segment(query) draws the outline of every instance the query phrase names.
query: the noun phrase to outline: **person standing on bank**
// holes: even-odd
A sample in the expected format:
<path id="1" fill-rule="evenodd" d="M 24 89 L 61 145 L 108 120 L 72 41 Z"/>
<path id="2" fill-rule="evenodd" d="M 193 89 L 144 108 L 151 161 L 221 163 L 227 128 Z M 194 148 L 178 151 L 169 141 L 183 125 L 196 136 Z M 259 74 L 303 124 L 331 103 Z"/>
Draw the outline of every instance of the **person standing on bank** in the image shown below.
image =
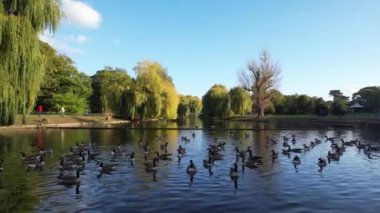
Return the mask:
<path id="1" fill-rule="evenodd" d="M 60 112 L 61 110 L 61 117 L 63 117 L 64 116 L 65 110 L 63 106 L 62 105 Z"/>

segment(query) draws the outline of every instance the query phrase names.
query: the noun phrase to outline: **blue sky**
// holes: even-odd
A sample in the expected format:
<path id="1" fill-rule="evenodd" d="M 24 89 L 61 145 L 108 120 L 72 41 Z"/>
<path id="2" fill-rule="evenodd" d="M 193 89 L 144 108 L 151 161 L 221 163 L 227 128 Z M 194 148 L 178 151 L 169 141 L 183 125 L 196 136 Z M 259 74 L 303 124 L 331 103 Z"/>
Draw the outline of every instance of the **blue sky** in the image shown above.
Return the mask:
<path id="1" fill-rule="evenodd" d="M 126 69 L 130 75 L 134 76 L 133 68 L 139 61 L 148 60 L 158 61 L 167 68 L 173 79 L 179 93 L 201 96 L 215 83 L 225 84 L 228 88 L 239 85 L 237 74 L 250 60 L 258 58 L 259 51 L 263 48 L 269 49 L 273 59 L 279 61 L 282 71 L 282 79 L 279 89 L 285 94 L 304 94 L 328 98 L 328 90 L 339 89 L 346 95 L 350 95 L 362 87 L 380 85 L 380 0 L 317 0 L 313 1 L 289 0 L 174 0 L 114 0 L 110 1 L 100 0 L 61 0 L 66 17 L 55 35 L 44 34 L 40 37 L 51 44 L 59 51 L 66 54 L 74 60 L 79 70 L 91 75 L 105 66 L 121 67 Z"/>

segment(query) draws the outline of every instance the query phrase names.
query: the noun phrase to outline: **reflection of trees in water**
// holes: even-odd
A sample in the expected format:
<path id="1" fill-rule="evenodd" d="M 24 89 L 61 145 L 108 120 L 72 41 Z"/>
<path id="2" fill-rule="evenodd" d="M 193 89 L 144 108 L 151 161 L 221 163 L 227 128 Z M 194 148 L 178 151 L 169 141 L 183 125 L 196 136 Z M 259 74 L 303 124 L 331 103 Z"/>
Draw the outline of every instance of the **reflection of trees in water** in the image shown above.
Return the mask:
<path id="1" fill-rule="evenodd" d="M 17 134 L 10 137 L 2 135 L 0 135 L 0 142 L 1 150 L 0 157 L 4 162 L 4 171 L 0 175 L 0 212 L 32 211 L 34 206 L 38 203 L 38 198 L 35 194 L 37 179 L 37 175 L 28 173 L 26 172 L 25 165 L 22 164 L 19 152 L 22 150 L 26 150 L 31 148 L 26 148 L 31 145 L 25 141 L 25 138 L 20 137 L 21 132 L 17 132 Z M 27 138 L 31 139 L 33 138 L 30 134 Z"/>

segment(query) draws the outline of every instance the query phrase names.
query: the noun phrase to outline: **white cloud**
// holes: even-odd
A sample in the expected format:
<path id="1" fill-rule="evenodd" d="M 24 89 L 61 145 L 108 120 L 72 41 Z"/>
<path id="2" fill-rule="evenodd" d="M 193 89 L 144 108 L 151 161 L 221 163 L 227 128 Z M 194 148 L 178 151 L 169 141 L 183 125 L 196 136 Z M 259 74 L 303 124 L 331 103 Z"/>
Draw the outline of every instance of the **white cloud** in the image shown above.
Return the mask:
<path id="1" fill-rule="evenodd" d="M 60 53 L 61 53 L 69 55 L 73 54 L 78 55 L 78 54 L 80 55 L 85 54 L 85 51 L 77 48 L 75 48 L 66 43 L 64 40 L 54 37 L 52 34 L 47 31 L 43 32 L 45 33 L 39 34 L 39 39 L 47 43 L 53 47 Z"/>
<path id="2" fill-rule="evenodd" d="M 98 28 L 102 20 L 101 14 L 95 10 L 89 5 L 81 1 L 75 0 L 61 0 L 61 8 L 65 16 L 66 20 L 70 23 L 81 26 L 87 28 Z"/>

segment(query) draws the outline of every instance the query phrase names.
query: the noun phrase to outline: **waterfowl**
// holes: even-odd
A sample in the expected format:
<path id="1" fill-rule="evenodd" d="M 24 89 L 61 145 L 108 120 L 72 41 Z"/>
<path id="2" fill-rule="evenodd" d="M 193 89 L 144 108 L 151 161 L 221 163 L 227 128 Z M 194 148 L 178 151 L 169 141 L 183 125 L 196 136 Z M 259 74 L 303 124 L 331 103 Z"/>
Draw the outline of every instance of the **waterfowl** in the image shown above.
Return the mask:
<path id="1" fill-rule="evenodd" d="M 289 141 L 289 138 L 285 136 L 283 136 L 283 140 L 284 142 Z"/>
<path id="2" fill-rule="evenodd" d="M 72 162 L 65 162 L 63 157 L 62 159 L 61 157 L 60 166 L 59 164 L 58 169 L 63 170 L 74 170 L 76 168 L 76 164 L 75 163 L 71 161 Z"/>
<path id="3" fill-rule="evenodd" d="M 300 160 L 299 156 L 295 156 L 292 161 L 292 162 L 294 165 L 298 165 L 301 164 L 301 160 Z"/>
<path id="4" fill-rule="evenodd" d="M 166 144 L 161 144 L 160 148 L 163 150 L 167 149 L 168 145 L 168 142 L 164 143 Z"/>
<path id="5" fill-rule="evenodd" d="M 126 154 L 127 153 L 123 151 L 115 148 L 113 148 L 111 152 L 111 155 L 114 156 L 125 156 Z"/>
<path id="6" fill-rule="evenodd" d="M 129 160 L 132 162 L 136 161 L 135 160 L 135 154 L 136 153 L 132 152 L 129 157 Z"/>
<path id="7" fill-rule="evenodd" d="M 0 160 L 0 172 L 3 172 L 4 170 L 3 166 L 3 162 L 4 161 Z"/>
<path id="8" fill-rule="evenodd" d="M 116 170 L 116 166 L 119 164 L 104 164 L 102 161 L 101 163 L 100 161 L 98 170 L 104 173 L 108 173 L 113 171 Z"/>
<path id="9" fill-rule="evenodd" d="M 186 153 L 186 149 L 184 148 L 180 145 L 179 146 L 177 150 L 179 156 L 180 154 L 181 156 L 185 154 Z"/>
<path id="10" fill-rule="evenodd" d="M 253 160 L 249 161 L 247 161 L 243 164 L 246 168 L 247 167 L 251 169 L 258 168 L 258 162 L 256 161 L 251 161 Z"/>
<path id="11" fill-rule="evenodd" d="M 204 159 L 203 162 L 203 166 L 206 168 L 211 168 L 213 164 L 213 160 L 212 156 L 209 156 L 208 159 Z"/>
<path id="12" fill-rule="evenodd" d="M 330 141 L 333 142 L 334 141 L 334 137 L 329 137 L 326 135 L 325 134 L 326 141 Z"/>
<path id="13" fill-rule="evenodd" d="M 289 146 L 291 152 L 298 153 L 302 153 L 303 149 L 299 148 L 292 148 Z"/>
<path id="14" fill-rule="evenodd" d="M 315 138 L 315 143 L 317 144 L 319 144 L 323 141 L 317 138 Z"/>
<path id="15" fill-rule="evenodd" d="M 156 172 L 158 170 L 157 163 L 156 165 L 157 160 L 158 159 L 154 158 L 153 157 L 152 162 L 146 162 L 144 163 L 145 169 L 148 172 Z"/>
<path id="16" fill-rule="evenodd" d="M 192 176 L 194 176 L 197 172 L 196 166 L 194 164 L 192 160 L 190 160 L 189 164 L 186 170 L 186 173 Z"/>
<path id="17" fill-rule="evenodd" d="M 256 161 L 258 162 L 264 157 L 260 156 L 253 156 L 252 151 L 250 147 L 247 147 L 247 152 L 249 153 L 249 157 L 248 160 L 251 161 Z"/>
<path id="18" fill-rule="evenodd" d="M 288 155 L 290 154 L 292 150 L 290 146 L 289 145 L 287 149 L 282 149 L 282 153 Z"/>
<path id="19" fill-rule="evenodd" d="M 27 168 L 29 169 L 33 169 L 42 168 L 45 164 L 43 156 L 42 155 L 39 159 L 39 160 L 32 161 L 28 161 L 27 164 Z"/>
<path id="20" fill-rule="evenodd" d="M 232 179 L 236 179 L 239 178 L 239 175 L 237 163 L 235 162 L 233 167 L 230 168 L 230 172 L 229 174 Z"/>
<path id="21" fill-rule="evenodd" d="M 271 156 L 273 161 L 278 158 L 278 153 L 277 153 L 273 150 L 271 150 L 271 154 L 272 152 Z"/>
<path id="22" fill-rule="evenodd" d="M 39 160 L 41 156 L 39 154 L 35 155 L 29 155 L 27 156 L 24 152 L 20 152 L 21 156 L 21 158 L 24 162 L 27 161 L 32 161 Z"/>
<path id="23" fill-rule="evenodd" d="M 192 136 L 194 138 L 196 136 L 194 132 L 193 131 Z"/>
<path id="24" fill-rule="evenodd" d="M 235 151 L 237 156 L 241 157 L 245 156 L 246 151 L 239 151 L 239 148 L 237 147 L 235 147 Z"/>
<path id="25" fill-rule="evenodd" d="M 327 164 L 326 160 L 321 158 L 319 158 L 318 161 L 318 163 L 317 163 L 320 168 L 320 170 L 323 170 L 321 169 L 327 165 Z"/>
<path id="26" fill-rule="evenodd" d="M 342 145 L 343 146 L 351 146 L 355 145 L 355 142 L 357 141 L 344 141 L 344 139 L 341 139 Z"/>
<path id="27" fill-rule="evenodd" d="M 330 162 L 330 160 L 339 161 L 339 159 L 340 155 L 337 153 L 331 153 L 329 150 L 328 153 L 327 157 Z"/>
<path id="28" fill-rule="evenodd" d="M 308 146 L 305 144 L 303 144 L 304 149 L 305 151 L 309 151 L 310 150 L 310 146 Z"/>
<path id="29" fill-rule="evenodd" d="M 169 157 L 173 154 L 168 153 L 162 154 L 161 154 L 157 151 L 155 152 L 156 154 L 156 158 L 160 160 L 173 160 Z"/>
<path id="30" fill-rule="evenodd" d="M 87 151 L 88 159 L 91 160 L 95 160 L 96 157 L 100 155 L 100 153 L 92 153 L 89 148 Z"/>
<path id="31" fill-rule="evenodd" d="M 76 172 L 76 175 L 70 174 L 66 174 L 64 175 L 63 173 L 59 174 L 61 175 L 57 177 L 61 182 L 62 183 L 66 185 L 70 185 L 79 184 L 80 182 L 80 172 L 79 168 Z"/>

